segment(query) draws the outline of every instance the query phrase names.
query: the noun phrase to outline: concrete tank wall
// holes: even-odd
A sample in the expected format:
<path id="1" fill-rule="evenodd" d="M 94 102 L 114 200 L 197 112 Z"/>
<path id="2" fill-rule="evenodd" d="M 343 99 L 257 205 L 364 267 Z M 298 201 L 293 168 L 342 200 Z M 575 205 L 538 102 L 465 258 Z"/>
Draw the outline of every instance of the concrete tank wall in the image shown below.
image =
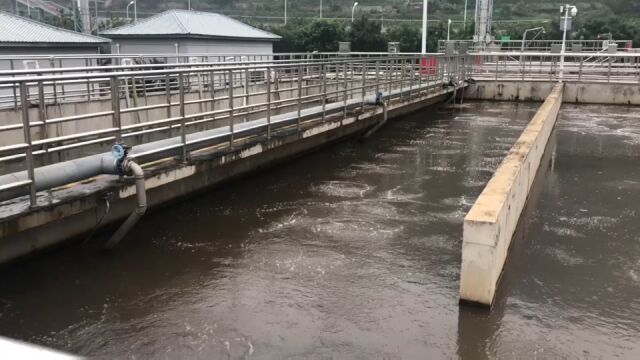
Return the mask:
<path id="1" fill-rule="evenodd" d="M 464 94 L 465 99 L 474 100 L 519 101 L 544 101 L 557 82 L 531 81 L 479 81 L 469 85 Z M 611 104 L 628 105 L 640 105 L 640 84 L 620 84 L 596 82 L 586 82 L 582 83 L 566 82 L 564 90 L 563 101 L 569 103 Z"/>
<path id="2" fill-rule="evenodd" d="M 563 91 L 562 85 L 555 85 L 552 91 L 513 147 L 464 219 L 463 232 L 462 258 L 460 284 L 460 300 L 468 301 L 490 306 L 493 301 L 498 283 L 507 257 L 513 235 L 515 231 L 521 214 L 525 206 L 549 138 L 554 126 L 562 103 Z"/>

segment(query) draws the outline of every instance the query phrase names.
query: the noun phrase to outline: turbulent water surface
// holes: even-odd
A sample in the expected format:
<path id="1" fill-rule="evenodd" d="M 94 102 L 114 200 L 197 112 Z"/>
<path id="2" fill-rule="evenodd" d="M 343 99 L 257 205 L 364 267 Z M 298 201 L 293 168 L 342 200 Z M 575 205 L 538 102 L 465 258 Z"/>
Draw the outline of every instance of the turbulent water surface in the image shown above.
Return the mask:
<path id="1" fill-rule="evenodd" d="M 0 286 L 0 334 L 79 354 L 104 358 L 266 359 L 309 358 L 415 359 L 420 358 L 640 358 L 640 165 L 640 114 L 627 107 L 565 106 L 540 177 L 516 241 L 492 313 L 458 305 L 458 285 L 463 217 L 539 104 L 467 103 L 454 114 L 450 109 L 430 110 L 393 122 L 365 142 L 351 141 L 333 146 L 280 167 L 150 213 L 113 254 L 97 254 L 91 245 L 100 239 L 3 268 Z"/>

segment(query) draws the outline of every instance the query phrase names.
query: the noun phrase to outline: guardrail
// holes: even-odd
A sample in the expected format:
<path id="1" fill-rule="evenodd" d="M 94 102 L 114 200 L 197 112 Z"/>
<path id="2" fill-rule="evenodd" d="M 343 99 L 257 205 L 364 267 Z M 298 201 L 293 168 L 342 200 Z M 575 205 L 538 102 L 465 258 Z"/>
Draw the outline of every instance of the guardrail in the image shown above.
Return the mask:
<path id="1" fill-rule="evenodd" d="M 26 168 L 29 180 L 10 183 L 0 187 L 0 192 L 29 187 L 32 207 L 36 205 L 37 180 L 34 169 L 60 161 L 102 153 L 112 144 L 124 142 L 134 146 L 178 135 L 182 140 L 175 147 L 179 148 L 182 161 L 189 161 L 191 152 L 212 144 L 202 140 L 187 142 L 187 135 L 201 132 L 208 129 L 225 128 L 228 133 L 224 138 L 227 146 L 232 147 L 245 132 L 236 128 L 242 123 L 257 118 L 265 120 L 265 130 L 261 135 L 270 138 L 280 127 L 291 126 L 300 133 L 304 121 L 310 120 L 304 114 L 305 109 L 319 105 L 322 110 L 314 120 L 324 122 L 332 114 L 343 119 L 347 117 L 347 104 L 365 108 L 365 97 L 382 91 L 394 95 L 398 102 L 435 92 L 442 84 L 455 83 L 465 78 L 471 69 L 467 56 L 419 55 L 390 55 L 383 56 L 349 57 L 328 60 L 312 59 L 301 61 L 264 61 L 165 67 L 149 70 L 129 70 L 122 67 L 104 72 L 90 72 L 54 74 L 44 71 L 34 76 L 16 75 L 0 78 L 0 86 L 16 90 L 13 96 L 20 113 L 19 122 L 0 125 L 0 168 L 16 172 L 16 165 Z M 76 104 L 72 115 L 66 115 L 53 111 L 63 105 L 56 93 L 61 85 L 84 88 L 75 95 L 86 100 L 83 108 Z M 272 121 L 278 114 L 293 113 L 293 122 Z M 159 149 L 135 155 L 137 161 L 143 162 L 154 153 L 166 150 Z"/>
<path id="2" fill-rule="evenodd" d="M 615 54 L 597 53 L 566 53 L 563 67 L 561 63 L 562 55 L 558 54 L 527 52 L 522 53 L 518 52 L 506 53 L 501 52 L 479 53 L 472 53 L 473 63 L 471 77 L 484 80 L 543 81 L 590 82 L 621 83 L 619 84 L 640 83 L 640 54 L 619 52 Z"/>
<path id="3" fill-rule="evenodd" d="M 448 43 L 452 43 L 455 49 L 459 49 L 461 44 L 466 44 L 469 51 L 483 51 L 489 48 L 507 52 L 518 51 L 537 52 L 551 52 L 552 45 L 562 45 L 562 40 L 519 40 L 497 41 L 493 44 L 488 45 L 476 43 L 471 40 L 453 40 Z M 616 44 L 619 50 L 626 50 L 632 48 L 632 40 L 566 40 L 566 47 L 568 52 L 575 48 L 577 52 L 596 52 L 608 49 L 609 44 Z M 438 45 L 439 52 L 445 52 L 448 42 L 445 40 L 439 40 Z"/>

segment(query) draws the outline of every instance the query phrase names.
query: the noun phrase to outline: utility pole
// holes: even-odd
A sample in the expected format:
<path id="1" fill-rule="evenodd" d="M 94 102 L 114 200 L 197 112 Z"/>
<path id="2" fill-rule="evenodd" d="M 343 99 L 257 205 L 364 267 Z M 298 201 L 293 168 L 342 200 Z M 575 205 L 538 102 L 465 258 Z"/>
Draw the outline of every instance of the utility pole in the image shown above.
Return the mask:
<path id="1" fill-rule="evenodd" d="M 95 15 L 95 19 L 96 35 L 99 35 L 99 28 L 98 11 L 98 0 L 94 0 Z"/>
<path id="2" fill-rule="evenodd" d="M 89 0 L 79 0 L 80 8 L 80 16 L 82 23 L 82 33 L 89 34 L 91 33 L 91 19 L 89 5 Z"/>
<path id="3" fill-rule="evenodd" d="M 423 0 L 423 6 L 422 27 L 422 54 L 426 54 L 427 50 L 427 37 L 428 35 L 427 30 L 427 26 L 428 18 L 427 20 L 428 12 L 428 0 Z"/>

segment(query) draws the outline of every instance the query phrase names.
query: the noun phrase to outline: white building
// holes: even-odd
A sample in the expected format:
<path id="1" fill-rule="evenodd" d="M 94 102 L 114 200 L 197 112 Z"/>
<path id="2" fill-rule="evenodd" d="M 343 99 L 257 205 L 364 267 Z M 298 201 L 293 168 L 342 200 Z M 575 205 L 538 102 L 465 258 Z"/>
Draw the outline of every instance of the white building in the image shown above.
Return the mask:
<path id="1" fill-rule="evenodd" d="M 91 55 L 100 54 L 102 49 L 107 47 L 112 40 L 95 36 L 80 33 L 56 27 L 0 10 L 0 70 L 20 69 L 39 67 L 39 68 L 60 67 L 59 61 L 55 60 L 55 66 L 48 57 L 52 56 Z M 85 66 L 85 59 L 78 58 L 77 60 L 65 60 L 64 66 Z M 43 58 L 43 60 L 34 60 L 38 58 Z"/>
<path id="2" fill-rule="evenodd" d="M 101 35 L 112 39 L 112 54 L 119 54 L 222 54 L 272 54 L 274 42 L 281 38 L 277 35 L 258 29 L 226 16 L 215 13 L 181 10 L 170 10 L 122 27 L 102 32 Z"/>

